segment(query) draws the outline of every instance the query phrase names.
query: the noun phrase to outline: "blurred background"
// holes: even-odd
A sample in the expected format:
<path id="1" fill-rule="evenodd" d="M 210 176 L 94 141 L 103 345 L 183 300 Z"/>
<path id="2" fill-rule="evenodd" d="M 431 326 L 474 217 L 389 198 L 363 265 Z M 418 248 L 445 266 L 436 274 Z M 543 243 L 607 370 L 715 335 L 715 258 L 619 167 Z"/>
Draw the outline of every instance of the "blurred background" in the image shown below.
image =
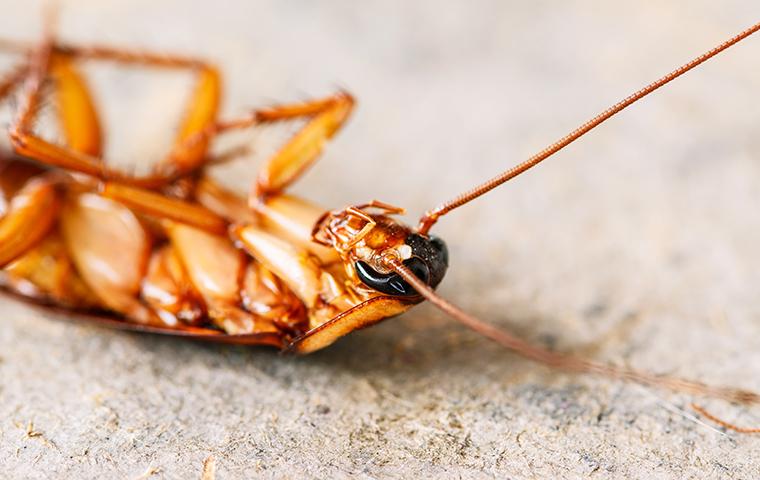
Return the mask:
<path id="1" fill-rule="evenodd" d="M 564 375 L 530 364 L 467 332 L 427 305 L 343 340 L 328 350 L 305 358 L 285 358 L 266 350 L 204 345 L 71 325 L 4 299 L 0 301 L 0 466 L 14 477 L 117 477 L 194 478 L 208 456 L 216 457 L 220 478 L 357 476 L 584 477 L 595 474 L 624 477 L 759 477 L 760 442 L 750 437 L 724 433 L 695 420 L 688 406 L 693 398 L 600 379 Z M 162 1 L 105 2 L 82 0 L 61 3 L 58 32 L 64 40 L 197 55 L 215 62 L 225 74 L 224 117 L 244 113 L 253 107 L 322 96 L 344 87 L 359 99 L 353 118 L 294 191 L 328 208 L 377 199 L 407 208 L 411 223 L 425 210 L 528 157 L 611 104 L 760 19 L 756 1 L 634 2 L 373 1 L 369 2 Z M 439 292 L 473 313 L 538 342 L 661 373 L 760 390 L 760 252 L 760 175 L 759 38 L 751 37 L 608 122 L 539 167 L 440 221 L 435 231 L 449 243 L 452 264 Z M 105 117 L 109 159 L 150 163 L 169 143 L 190 84 L 188 77 L 91 66 L 89 72 Z M 41 3 L 3 1 L 1 37 L 33 42 L 41 31 Z M 760 411 L 698 399 L 728 419 L 746 425 L 760 425 Z M 217 172 L 227 183 L 244 189 L 255 176 L 256 159 Z"/>

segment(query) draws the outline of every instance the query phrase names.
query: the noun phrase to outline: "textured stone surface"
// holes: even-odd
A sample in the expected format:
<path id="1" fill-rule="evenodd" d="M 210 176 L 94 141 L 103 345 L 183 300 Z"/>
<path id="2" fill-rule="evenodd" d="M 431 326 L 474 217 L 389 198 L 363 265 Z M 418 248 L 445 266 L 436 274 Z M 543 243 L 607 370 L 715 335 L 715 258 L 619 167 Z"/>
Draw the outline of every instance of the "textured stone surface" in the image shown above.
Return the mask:
<path id="1" fill-rule="evenodd" d="M 760 438 L 724 433 L 693 419 L 688 407 L 693 398 L 600 379 L 557 374 L 518 358 L 467 332 L 427 305 L 346 339 L 327 350 L 305 358 L 284 358 L 268 350 L 203 345 L 79 326 L 2 299 L 0 305 L 0 478 L 199 478 L 203 460 L 214 455 L 219 478 L 390 477 L 540 478 L 544 477 L 759 478 Z M 505 2 L 225 2 L 102 2 L 91 0 L 64 4 L 61 32 L 67 38 L 198 53 L 216 60 L 228 75 L 227 113 L 239 113 L 253 105 L 320 95 L 344 85 L 361 100 L 355 117 L 296 191 L 330 207 L 376 198 L 408 207 L 411 219 L 429 207 L 538 150 L 612 102 L 749 24 L 759 13 L 756 1 L 625 4 L 583 1 L 512 4 Z M 759 38 L 752 39 L 623 114 L 543 166 L 441 222 L 438 233 L 450 242 L 452 266 L 440 292 L 473 312 L 536 341 L 659 372 L 760 390 L 760 254 L 760 177 Z M 103 92 L 118 120 L 125 105 L 148 102 L 136 112 L 146 120 L 124 122 L 123 136 L 132 124 L 166 139 L 171 130 L 148 127 L 172 92 L 127 91 L 117 86 Z M 3 1 L 0 29 L 4 35 L 33 39 L 39 30 L 37 9 Z M 760 425 L 760 411 L 700 399 L 721 415 L 747 425 Z M 146 142 L 114 141 L 118 145 L 147 148 Z"/>

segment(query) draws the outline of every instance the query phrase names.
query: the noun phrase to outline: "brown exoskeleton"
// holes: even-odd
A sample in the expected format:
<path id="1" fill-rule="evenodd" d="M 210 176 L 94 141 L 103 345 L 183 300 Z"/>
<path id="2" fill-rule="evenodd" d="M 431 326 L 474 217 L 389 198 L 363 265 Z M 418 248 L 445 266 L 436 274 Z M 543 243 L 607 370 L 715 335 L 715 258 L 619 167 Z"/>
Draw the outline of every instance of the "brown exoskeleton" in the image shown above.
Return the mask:
<path id="1" fill-rule="evenodd" d="M 426 299 L 463 324 L 534 361 L 573 371 L 598 373 L 624 379 L 743 402 L 760 402 L 759 395 L 740 389 L 709 387 L 697 382 L 661 377 L 558 353 L 528 343 L 472 317 L 434 293 L 450 262 L 444 242 L 428 233 L 439 218 L 536 165 L 639 99 L 760 29 L 759 23 L 618 103 L 518 166 L 426 213 L 416 228 L 404 226 L 394 216 L 403 210 L 379 201 L 328 211 L 285 192 L 319 156 L 326 141 L 340 129 L 352 111 L 354 99 L 344 91 L 320 100 L 259 109 L 242 118 L 223 121 L 216 118 L 222 83 L 216 69 L 201 60 L 99 47 L 80 47 L 60 43 L 48 35 L 37 47 L 13 46 L 25 57 L 0 85 L 2 98 L 21 89 L 21 100 L 9 133 L 17 157 L 6 159 L 0 166 L 0 274 L 3 288 L 27 300 L 78 313 L 93 322 L 121 328 L 233 343 L 269 345 L 297 353 L 308 353 L 326 347 L 345 334 L 399 314 Z M 195 71 L 197 84 L 172 150 L 148 175 L 128 175 L 110 166 L 102 157 L 101 129 L 97 111 L 77 66 L 80 61 L 107 61 Z M 261 169 L 246 200 L 205 176 L 212 141 L 229 131 L 302 118 L 306 123 Z M 42 84 L 51 80 L 65 145 L 58 145 L 33 132 L 37 107 L 43 100 Z"/>

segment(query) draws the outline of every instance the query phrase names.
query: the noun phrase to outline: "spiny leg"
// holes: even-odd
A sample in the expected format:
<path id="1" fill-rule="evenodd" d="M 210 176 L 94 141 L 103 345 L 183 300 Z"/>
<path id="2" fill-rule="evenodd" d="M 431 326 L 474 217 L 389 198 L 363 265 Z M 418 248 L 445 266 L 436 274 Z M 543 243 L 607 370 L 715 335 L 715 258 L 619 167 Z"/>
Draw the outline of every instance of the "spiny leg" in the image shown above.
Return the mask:
<path id="1" fill-rule="evenodd" d="M 269 198 L 257 206 L 258 217 L 247 206 L 245 198 L 223 187 L 207 176 L 203 176 L 195 183 L 194 198 L 197 202 L 233 224 L 259 224 L 268 231 L 291 242 L 319 258 L 323 265 L 333 264 L 338 261 L 339 257 L 335 249 L 317 243 L 312 240 L 314 225 L 325 213 L 324 209 L 302 199 L 286 194 L 282 194 Z"/>
<path id="2" fill-rule="evenodd" d="M 322 99 L 261 109 L 241 119 L 213 124 L 221 97 L 221 83 L 218 72 L 212 67 L 196 59 L 161 55 L 100 47 L 81 47 L 50 44 L 41 47 L 37 53 L 19 114 L 10 131 L 12 142 L 18 152 L 48 164 L 98 177 L 151 188 L 159 187 L 201 168 L 209 141 L 213 136 L 228 130 L 243 128 L 253 125 L 310 117 L 309 122 L 280 149 L 261 171 L 252 193 L 253 198 L 275 195 L 289 186 L 313 163 L 321 152 L 325 141 L 332 137 L 349 116 L 354 103 L 353 97 L 344 92 Z M 171 68 L 189 68 L 199 70 L 199 80 L 172 151 L 156 168 L 153 173 L 142 177 L 132 177 L 109 169 L 98 159 L 82 151 L 60 147 L 31 134 L 34 106 L 39 100 L 41 85 L 53 56 L 90 58 Z M 76 92 L 76 78 L 69 82 L 72 92 Z"/>
<path id="3" fill-rule="evenodd" d="M 249 197 L 249 204 L 259 212 L 270 228 L 289 238 L 319 257 L 323 261 L 329 263 L 336 260 L 336 253 L 311 242 L 311 229 L 324 210 L 305 202 L 281 194 L 294 181 L 318 158 L 326 141 L 334 135 L 347 119 L 354 105 L 354 99 L 344 91 L 325 98 L 301 103 L 287 104 L 255 110 L 245 117 L 218 123 L 209 131 L 199 135 L 218 135 L 228 131 L 243 129 L 251 126 L 303 118 L 310 120 L 269 160 L 260 173 Z M 200 198 L 208 202 L 222 215 L 240 210 L 239 204 L 232 195 L 207 180 L 199 184 Z M 247 220 L 247 215 L 236 218 L 239 223 Z"/>
<path id="4" fill-rule="evenodd" d="M 11 41 L 0 40 L 0 51 L 21 56 L 25 58 L 15 65 L 8 71 L 3 74 L 0 78 L 0 102 L 6 99 L 17 87 L 21 85 L 29 70 L 28 49 Z"/>
<path id="5" fill-rule="evenodd" d="M 27 62 L 22 62 L 5 75 L 4 77 L 0 78 L 0 101 L 4 100 L 7 96 L 11 94 L 16 87 L 20 85 L 27 74 L 29 66 L 28 66 Z"/>
<path id="6" fill-rule="evenodd" d="M 72 150 L 97 158 L 102 157 L 102 130 L 94 102 L 84 78 L 77 72 L 70 57 L 56 55 L 51 59 L 50 72 L 55 84 L 54 95 L 57 106 L 57 115 L 63 131 L 68 147 Z"/>
<path id="7" fill-rule="evenodd" d="M 57 45 L 56 51 L 76 57 L 135 65 L 145 65 L 158 68 L 183 69 L 196 72 L 197 80 L 194 92 L 191 96 L 172 150 L 156 167 L 153 174 L 141 179 L 133 179 L 137 185 L 164 184 L 202 167 L 210 136 L 208 132 L 216 119 L 222 94 L 221 77 L 217 69 L 200 59 L 175 55 L 169 55 L 115 48 L 95 45 L 84 46 Z"/>
<path id="8" fill-rule="evenodd" d="M 152 191 L 113 182 L 105 182 L 101 194 L 102 196 L 116 201 L 137 212 L 158 218 L 170 219 L 216 235 L 226 235 L 228 224 L 226 220 L 205 207 L 179 199 L 166 196 Z"/>
<path id="9" fill-rule="evenodd" d="M 210 135 L 202 135 L 215 120 L 221 94 L 221 82 L 217 70 L 198 60 L 185 58 L 130 52 L 100 47 L 74 47 L 57 45 L 47 38 L 33 55 L 19 112 L 9 131 L 12 144 L 17 152 L 46 164 L 63 168 L 104 179 L 114 179 L 127 183 L 151 187 L 159 187 L 202 167 Z M 139 177 L 131 176 L 108 168 L 98 157 L 100 153 L 99 128 L 92 103 L 84 83 L 75 73 L 71 65 L 72 59 L 89 58 L 162 67 L 185 68 L 197 71 L 199 79 L 175 141 L 175 146 L 166 158 L 157 165 L 152 173 Z M 43 81 L 49 73 L 61 77 L 59 99 L 61 107 L 59 116 L 64 124 L 64 131 L 69 137 L 69 148 L 56 145 L 33 134 L 31 130 L 35 117 L 35 108 L 40 100 Z"/>
<path id="10" fill-rule="evenodd" d="M 89 45 L 74 45 L 63 42 L 58 42 L 53 46 L 58 53 L 95 60 L 105 60 L 124 64 L 145 65 L 161 68 L 177 69 L 192 68 L 207 68 L 209 64 L 198 58 L 186 56 L 160 53 L 93 44 Z"/>
<path id="11" fill-rule="evenodd" d="M 346 92 L 340 92 L 328 97 L 299 103 L 286 104 L 255 110 L 243 117 L 217 123 L 187 141 L 191 143 L 212 135 L 218 135 L 228 131 L 243 129 L 251 126 L 305 118 L 309 119 L 305 125 L 283 145 L 281 149 L 268 161 L 260 173 L 252 189 L 250 202 L 253 206 L 265 197 L 277 195 L 284 190 L 300 176 L 317 158 L 323 149 L 324 143 L 334 135 L 346 121 L 355 103 L 353 97 Z"/>
<path id="12" fill-rule="evenodd" d="M 49 165 L 97 176 L 103 173 L 104 169 L 99 159 L 86 152 L 82 152 L 72 148 L 61 147 L 46 141 L 31 133 L 38 103 L 39 104 L 43 83 L 51 68 L 52 39 L 46 38 L 31 58 L 23 93 L 16 117 L 12 123 L 9 132 L 12 145 L 17 153 Z M 59 111 L 59 117 L 65 123 L 63 128 L 65 133 L 74 135 L 73 144 L 92 151 L 100 148 L 100 137 L 76 125 L 75 111 Z M 77 105 L 82 106 L 82 83 L 72 77 L 74 70 L 69 68 L 66 63 L 61 63 L 59 69 L 59 79 L 64 91 L 61 97 L 63 104 L 69 107 Z M 83 125 L 94 126 L 93 118 L 84 121 Z M 83 111 L 88 112 L 87 106 L 92 104 L 87 98 Z"/>
<path id="13" fill-rule="evenodd" d="M 0 210 L 0 268 L 4 269 L 12 285 L 18 280 L 31 282 L 36 285 L 46 294 L 51 294 L 58 299 L 67 301 L 86 297 L 83 286 L 76 276 L 67 260 L 62 244 L 53 229 L 60 206 L 59 192 L 55 180 L 30 163 L 12 160 L 0 162 Z M 0 101 L 6 99 L 28 76 L 31 66 L 30 58 L 25 58 L 0 79 Z M 1 43 L 0 49 L 13 52 L 28 57 L 27 49 L 19 49 L 17 45 Z M 65 81 L 74 76 L 75 72 L 63 80 Z"/>
<path id="14" fill-rule="evenodd" d="M 315 161 L 321 151 L 325 141 L 333 136 L 346 120 L 354 104 L 353 98 L 345 92 L 340 92 L 331 97 L 300 103 L 287 104 L 256 110 L 242 118 L 221 122 L 187 140 L 189 144 L 210 136 L 255 125 L 311 117 L 304 127 L 297 133 L 268 161 L 257 180 L 250 201 L 269 222 L 270 226 L 280 231 L 325 261 L 335 261 L 335 253 L 311 242 L 311 228 L 323 211 L 312 205 L 294 198 L 284 196 L 279 193 L 293 182 Z M 162 216 L 214 233 L 218 233 L 219 220 L 210 219 L 206 210 L 179 200 L 149 196 L 124 186 L 106 185 L 103 193 L 145 213 Z M 235 195 L 217 186 L 211 179 L 201 179 L 197 187 L 197 195 L 218 215 L 226 218 L 232 222 L 251 222 L 250 215 L 241 213 L 242 207 Z M 277 222 L 283 216 L 287 216 L 287 222 Z"/>
<path id="15" fill-rule="evenodd" d="M 309 167 L 314 163 L 320 154 L 326 141 L 331 138 L 346 121 L 354 105 L 354 99 L 347 93 L 341 92 L 329 98 L 295 105 L 284 105 L 257 112 L 258 122 L 273 122 L 308 116 L 312 117 L 305 126 L 288 141 L 267 163 L 259 174 L 252 194 L 258 197 L 277 195 L 292 183 Z"/>
<path id="16" fill-rule="evenodd" d="M 231 223 L 255 223 L 255 218 L 253 213 L 248 207 L 245 198 L 222 186 L 205 174 L 195 183 L 194 198 L 198 203 L 225 219 Z"/>

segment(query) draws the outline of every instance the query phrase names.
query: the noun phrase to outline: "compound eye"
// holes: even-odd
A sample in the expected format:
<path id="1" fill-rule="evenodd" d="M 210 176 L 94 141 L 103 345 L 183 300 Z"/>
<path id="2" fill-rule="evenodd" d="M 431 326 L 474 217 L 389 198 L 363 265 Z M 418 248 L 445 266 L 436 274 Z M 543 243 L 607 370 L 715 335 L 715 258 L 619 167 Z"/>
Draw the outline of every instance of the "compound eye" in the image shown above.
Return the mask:
<path id="1" fill-rule="evenodd" d="M 446 245 L 440 238 L 436 237 L 430 237 L 430 243 L 438 253 L 438 261 L 442 264 L 444 268 L 448 267 L 449 263 L 449 258 L 448 249 Z"/>
<path id="2" fill-rule="evenodd" d="M 411 286 L 396 273 L 392 272 L 385 274 L 377 272 L 365 262 L 359 260 L 355 265 L 356 271 L 361 281 L 366 285 L 382 293 L 397 296 L 414 296 L 419 294 Z M 405 266 L 411 270 L 414 275 L 427 284 L 430 278 L 430 273 L 426 264 L 420 259 L 415 256 L 403 262 Z"/>

